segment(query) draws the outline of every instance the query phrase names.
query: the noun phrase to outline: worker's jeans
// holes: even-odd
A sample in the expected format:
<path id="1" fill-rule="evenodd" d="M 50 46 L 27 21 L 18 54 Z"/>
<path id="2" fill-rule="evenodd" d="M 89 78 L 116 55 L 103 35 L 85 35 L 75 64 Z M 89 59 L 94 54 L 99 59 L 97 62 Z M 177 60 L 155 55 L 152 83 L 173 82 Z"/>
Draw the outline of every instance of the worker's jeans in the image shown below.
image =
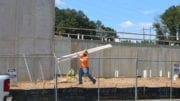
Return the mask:
<path id="1" fill-rule="evenodd" d="M 93 83 L 95 80 L 91 75 L 89 72 L 89 68 L 79 68 L 79 84 L 82 84 L 82 76 L 84 75 L 88 77 Z"/>

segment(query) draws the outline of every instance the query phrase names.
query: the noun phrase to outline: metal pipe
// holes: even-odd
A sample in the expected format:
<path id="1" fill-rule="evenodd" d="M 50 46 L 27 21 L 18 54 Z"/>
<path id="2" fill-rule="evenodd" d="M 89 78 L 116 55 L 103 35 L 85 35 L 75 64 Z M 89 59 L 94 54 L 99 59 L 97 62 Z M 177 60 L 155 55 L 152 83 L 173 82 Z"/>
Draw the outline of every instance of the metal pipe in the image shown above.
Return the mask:
<path id="1" fill-rule="evenodd" d="M 30 81 L 32 82 L 32 78 L 28 65 L 25 55 L 26 54 L 23 54 L 24 60 L 26 66 L 26 70 L 27 69 Z"/>

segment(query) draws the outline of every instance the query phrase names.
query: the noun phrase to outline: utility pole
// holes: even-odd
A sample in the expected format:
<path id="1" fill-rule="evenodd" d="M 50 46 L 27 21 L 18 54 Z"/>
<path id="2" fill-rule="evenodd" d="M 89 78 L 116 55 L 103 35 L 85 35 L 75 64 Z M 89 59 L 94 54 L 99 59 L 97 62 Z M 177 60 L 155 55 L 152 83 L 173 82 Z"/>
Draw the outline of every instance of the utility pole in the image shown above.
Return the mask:
<path id="1" fill-rule="evenodd" d="M 149 39 L 151 40 L 151 36 L 153 36 L 151 34 L 152 33 L 152 27 L 150 26 L 150 27 L 145 29 L 143 26 L 143 40 L 145 40 L 145 32 L 148 32 L 149 34 L 147 34 Z M 147 30 L 147 31 L 146 30 Z M 149 31 L 148 31 L 149 30 Z"/>

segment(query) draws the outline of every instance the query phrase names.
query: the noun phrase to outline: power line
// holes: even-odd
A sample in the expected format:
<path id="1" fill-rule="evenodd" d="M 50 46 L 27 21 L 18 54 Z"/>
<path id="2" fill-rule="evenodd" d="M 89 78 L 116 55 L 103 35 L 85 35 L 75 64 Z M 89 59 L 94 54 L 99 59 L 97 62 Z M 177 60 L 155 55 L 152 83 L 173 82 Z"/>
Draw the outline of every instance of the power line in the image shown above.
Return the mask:
<path id="1" fill-rule="evenodd" d="M 161 37 L 164 35 L 157 35 L 142 33 L 135 33 L 129 32 L 125 32 L 117 31 L 119 32 L 110 31 L 100 30 L 94 29 L 82 28 L 68 27 L 57 27 L 55 28 L 65 29 L 76 30 L 89 31 L 98 32 L 105 33 L 109 33 L 122 34 L 136 35 L 139 35 L 144 36 L 142 35 L 148 36 L 152 36 Z M 177 37 L 175 36 L 168 36 L 171 37 Z M 148 29 L 143 29 L 146 30 Z M 150 30 L 150 29 L 149 28 L 149 30 Z M 56 33 L 57 33 L 57 32 L 56 31 Z"/>

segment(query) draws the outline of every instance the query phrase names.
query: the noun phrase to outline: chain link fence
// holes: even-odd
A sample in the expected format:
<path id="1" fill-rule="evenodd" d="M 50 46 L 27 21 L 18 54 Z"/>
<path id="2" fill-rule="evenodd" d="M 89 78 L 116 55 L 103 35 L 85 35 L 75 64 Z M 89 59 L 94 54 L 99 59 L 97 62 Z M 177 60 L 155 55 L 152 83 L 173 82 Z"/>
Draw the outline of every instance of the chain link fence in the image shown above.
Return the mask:
<path id="1" fill-rule="evenodd" d="M 127 98 L 137 100 L 150 97 L 171 99 L 179 97 L 178 89 L 180 86 L 180 79 L 178 78 L 179 68 L 180 61 L 171 60 L 173 61 L 152 60 L 139 58 L 125 58 L 103 57 L 90 57 L 90 72 L 96 80 L 96 84 L 93 84 L 85 75 L 83 78 L 83 84 L 81 85 L 78 84 L 78 77 L 79 59 L 77 58 L 71 60 L 56 62 L 55 61 L 56 58 L 50 55 L 29 56 L 25 55 L 20 56 L 1 56 L 0 60 L 1 64 L 0 72 L 2 73 L 6 72 L 15 75 L 12 73 L 16 72 L 16 77 L 13 77 L 11 85 L 11 90 L 24 89 L 31 89 L 31 95 L 28 91 L 19 95 L 23 96 L 24 93 L 28 96 L 32 96 L 33 92 L 44 92 L 45 95 L 39 94 L 35 97 L 39 96 L 43 99 L 51 100 L 55 100 L 55 93 L 57 96 L 57 101 L 65 101 L 68 99 L 78 98 L 84 100 L 91 95 L 93 100 L 103 101 L 103 100 L 108 98 L 126 100 Z M 57 93 L 52 91 L 47 92 L 45 90 L 56 88 L 57 85 Z M 37 101 L 37 98 L 34 98 L 34 101 Z M 51 96 L 47 95 L 51 92 Z M 10 70 L 15 69 L 15 72 Z M 85 94 L 85 97 L 80 94 Z M 56 75 L 54 74 L 56 69 Z M 57 75 L 57 79 L 55 78 Z"/>

